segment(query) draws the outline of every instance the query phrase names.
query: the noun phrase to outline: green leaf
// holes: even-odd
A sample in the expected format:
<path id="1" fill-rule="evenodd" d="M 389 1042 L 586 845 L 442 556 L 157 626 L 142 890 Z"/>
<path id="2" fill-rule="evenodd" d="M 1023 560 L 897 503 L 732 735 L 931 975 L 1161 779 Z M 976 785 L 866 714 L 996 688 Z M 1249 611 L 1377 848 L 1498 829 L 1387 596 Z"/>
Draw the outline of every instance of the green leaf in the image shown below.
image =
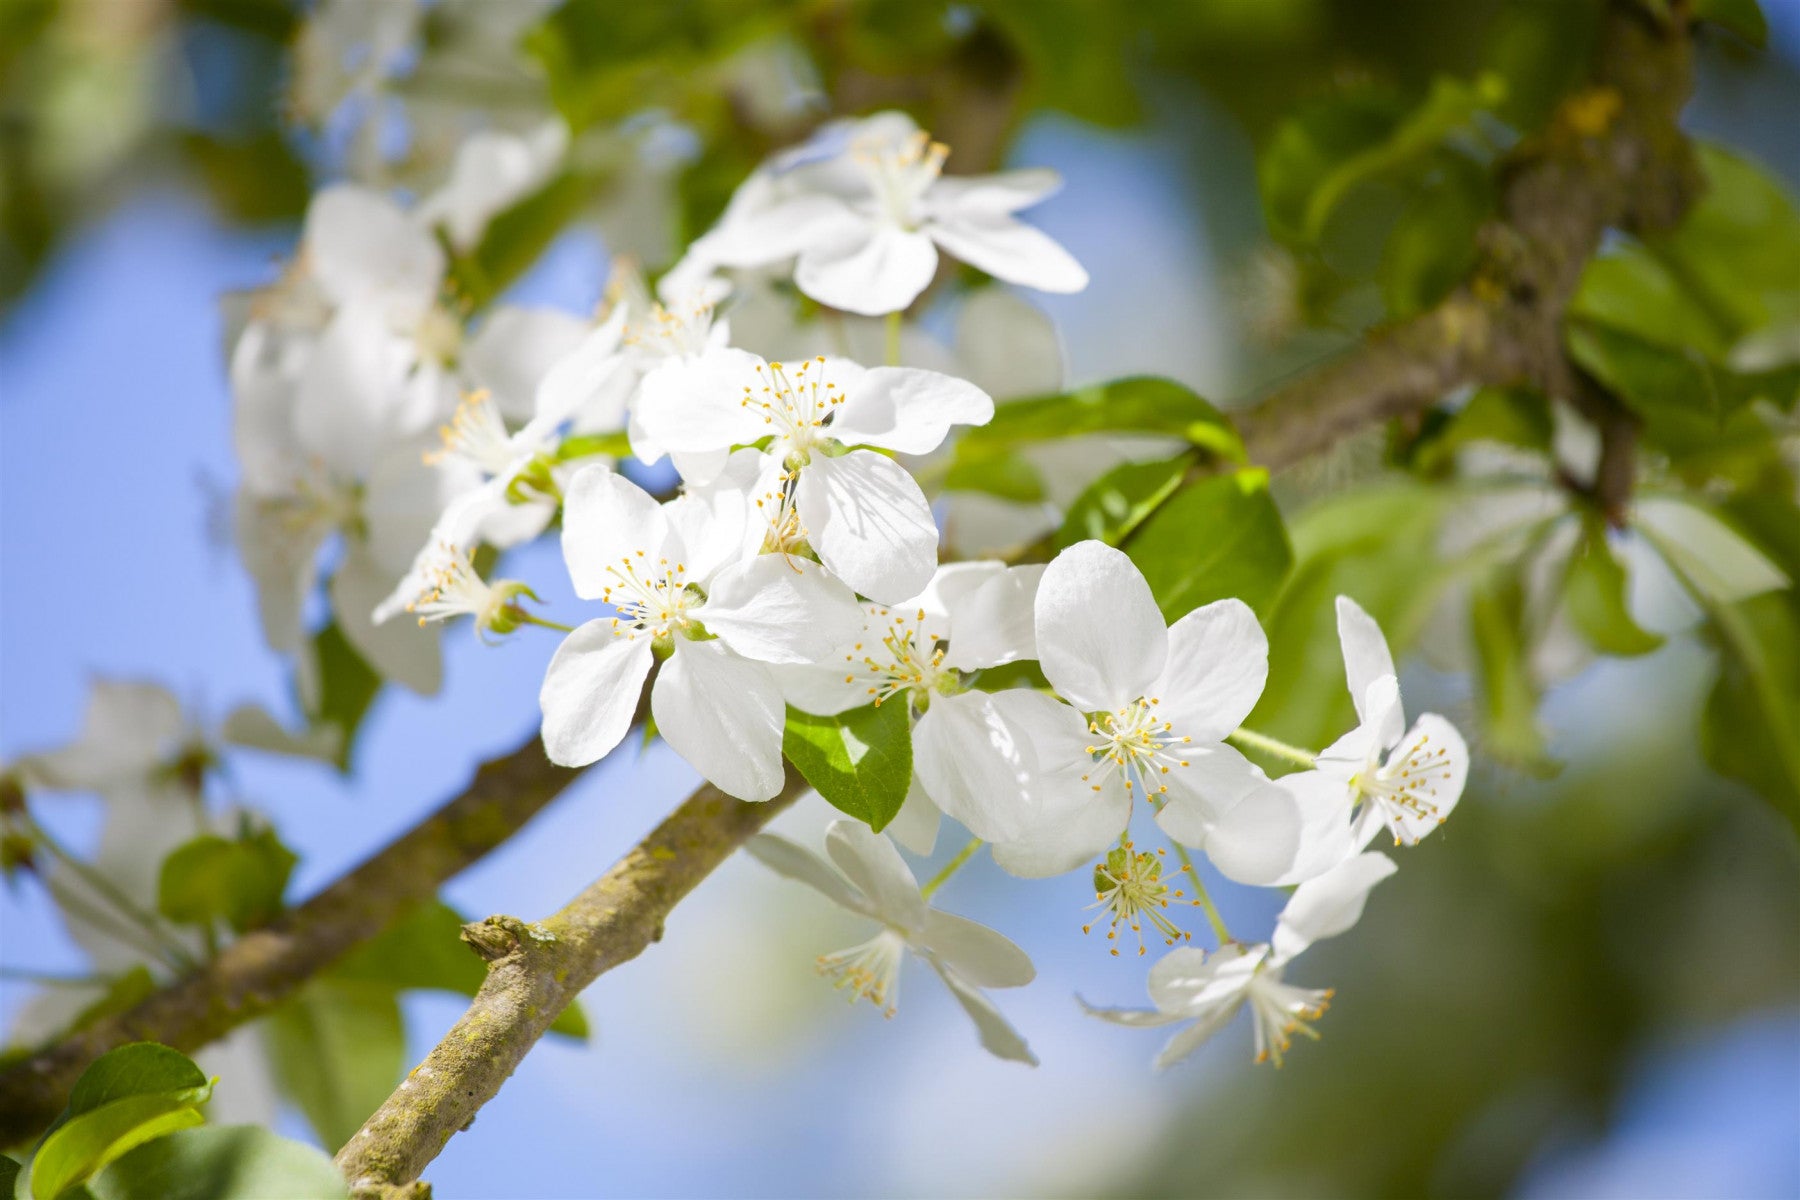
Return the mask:
<path id="1" fill-rule="evenodd" d="M 418 907 L 340 961 L 329 973 L 329 979 L 355 985 L 377 985 L 396 990 L 442 990 L 473 997 L 486 979 L 487 965 L 461 940 L 461 930 L 468 920 L 444 903 L 434 900 Z M 587 1039 L 591 1029 L 578 1001 L 562 1012 L 549 1031 L 578 1039 Z"/>
<path id="2" fill-rule="evenodd" d="M 1589 519 L 1581 542 L 1574 550 L 1564 582 L 1563 603 L 1573 626 L 1598 652 L 1616 656 L 1635 656 L 1650 652 L 1663 644 L 1664 638 L 1641 628 L 1630 614 L 1626 605 L 1627 575 L 1608 546 L 1603 523 Z"/>
<path id="3" fill-rule="evenodd" d="M 1389 317 L 1398 319 L 1416 314 L 1437 303 L 1468 274 L 1476 261 L 1476 233 L 1493 211 L 1495 199 L 1489 170 L 1461 155 L 1437 155 L 1440 165 L 1415 189 L 1386 241 L 1377 277 Z"/>
<path id="4" fill-rule="evenodd" d="M 1011 498 L 1034 499 L 1041 495 L 1041 485 L 1006 461 L 1018 447 L 1031 443 L 1108 432 L 1158 433 L 1178 437 L 1233 462 L 1243 462 L 1243 446 L 1234 428 L 1216 408 L 1188 388 L 1171 380 L 1152 377 L 1132 377 L 1057 395 L 1039 397 L 1000 404 L 989 424 L 965 431 L 957 443 L 948 486 L 993 492 Z"/>
<path id="5" fill-rule="evenodd" d="M 1800 594 L 1791 588 L 1728 605 L 1714 605 L 1709 608 L 1714 639 L 1721 649 L 1720 673 L 1703 710 L 1700 733 L 1702 750 L 1715 770 L 1750 785 L 1800 829 Z"/>
<path id="6" fill-rule="evenodd" d="M 0 1196 L 12 1197 L 13 1193 L 22 1170 L 22 1164 L 9 1157 L 0 1156 Z"/>
<path id="7" fill-rule="evenodd" d="M 1096 480 L 1074 501 L 1054 539 L 1058 551 L 1083 540 L 1096 539 L 1117 546 L 1176 491 L 1195 458 L 1189 453 L 1170 459 L 1147 463 L 1123 463 Z"/>
<path id="8" fill-rule="evenodd" d="M 1525 625 L 1523 586 L 1517 571 L 1501 566 L 1476 587 L 1471 598 L 1470 626 L 1479 664 L 1477 697 L 1483 716 L 1486 750 L 1495 758 L 1543 775 L 1553 773 L 1557 767 L 1549 754 L 1536 718 L 1539 695 L 1528 662 L 1529 643 Z"/>
<path id="9" fill-rule="evenodd" d="M 889 702 L 865 706 L 833 716 L 816 716 L 788 707 L 783 752 L 816 791 L 836 808 L 880 831 L 899 811 L 912 779 L 911 708 L 902 696 Z"/>
<path id="10" fill-rule="evenodd" d="M 1335 210 L 1350 192 L 1373 179 L 1407 174 L 1456 136 L 1470 129 L 1477 114 L 1498 104 L 1504 98 L 1504 80 L 1488 73 L 1472 83 L 1446 77 L 1436 79 L 1424 99 L 1411 109 L 1386 90 L 1368 88 L 1316 103 L 1301 110 L 1281 125 L 1259 163 L 1259 178 L 1271 231 L 1279 239 L 1301 246 L 1316 246 Z"/>
<path id="11" fill-rule="evenodd" d="M 1135 530 L 1122 547 L 1143 573 L 1165 617 L 1170 622 L 1207 603 L 1233 595 L 1262 612 L 1275 597 L 1291 565 L 1293 557 L 1282 518 L 1269 493 L 1267 471 L 1250 468 L 1183 486 Z"/>
<path id="12" fill-rule="evenodd" d="M 1759 50 L 1767 46 L 1768 28 L 1765 16 L 1756 0 L 1694 0 L 1691 13 L 1695 19 L 1712 23 L 1729 30 Z"/>
<path id="13" fill-rule="evenodd" d="M 1417 451 L 1417 463 L 1428 471 L 1449 466 L 1456 451 L 1473 443 L 1490 442 L 1545 453 L 1552 448 L 1554 429 L 1550 405 L 1541 393 L 1529 388 L 1483 388 L 1475 393 L 1442 431 L 1422 444 Z"/>
<path id="14" fill-rule="evenodd" d="M 137 1042 L 118 1047 L 95 1060 L 83 1073 L 70 1093 L 67 1116 L 78 1116 L 120 1099 L 134 1096 L 160 1094 L 176 1095 L 191 1103 L 203 1102 L 194 1098 L 209 1089 L 208 1077 L 185 1055 L 169 1047 L 153 1042 Z"/>
<path id="15" fill-rule="evenodd" d="M 30 1200 L 54 1200 L 70 1191 L 131 1149 L 177 1130 L 203 1124 L 204 1118 L 196 1106 L 206 1098 L 194 1099 L 192 1091 L 131 1095 L 108 1102 L 67 1120 L 47 1136 L 34 1155 L 29 1167 L 28 1184 Z"/>
<path id="16" fill-rule="evenodd" d="M 286 885 L 298 858 L 266 827 L 234 839 L 205 834 L 178 847 L 163 861 L 158 886 L 158 910 L 166 917 L 180 923 L 208 926 L 222 919 L 239 933 L 266 923 L 281 911 Z"/>
<path id="17" fill-rule="evenodd" d="M 1042 500 L 1045 496 L 1045 487 L 1038 469 L 1020 454 L 1006 452 L 991 456 L 977 455 L 965 458 L 960 453 L 946 473 L 944 483 L 945 490 L 980 492 L 1017 502 L 1028 503 Z"/>
<path id="18" fill-rule="evenodd" d="M 344 982 L 322 977 L 313 981 L 264 1020 L 264 1035 L 280 1088 L 301 1110 L 324 1145 L 342 1146 L 391 1093 L 403 1075 L 405 1047 L 404 1028 L 395 990 L 386 985 Z"/>
<path id="19" fill-rule="evenodd" d="M 1752 162 L 1713 145 L 1701 145 L 1698 154 L 1708 187 L 1675 230 L 1652 241 L 1657 252 L 1711 309 L 1725 316 L 1740 335 L 1774 323 L 1800 321 L 1800 214 L 1780 182 Z"/>
<path id="20" fill-rule="evenodd" d="M 343 771 L 348 771 L 357 731 L 383 681 L 350 644 L 334 621 L 327 625 L 312 639 L 312 654 L 317 673 L 316 704 L 308 711 L 313 724 L 335 726 L 341 732 L 336 765 Z"/>
<path id="21" fill-rule="evenodd" d="M 1592 260 L 1586 267 L 1570 309 L 1570 314 L 1660 346 L 1677 349 L 1687 347 L 1721 361 L 1738 333 L 1736 324 L 1714 310 L 1675 274 L 1668 262 L 1644 247 L 1629 244 L 1605 256 Z"/>
<path id="22" fill-rule="evenodd" d="M 218 1126 L 180 1131 L 137 1148 L 117 1159 L 94 1179 L 89 1187 L 96 1200 L 344 1200 L 348 1194 L 344 1181 L 328 1156 L 316 1149 L 253 1126 Z"/>

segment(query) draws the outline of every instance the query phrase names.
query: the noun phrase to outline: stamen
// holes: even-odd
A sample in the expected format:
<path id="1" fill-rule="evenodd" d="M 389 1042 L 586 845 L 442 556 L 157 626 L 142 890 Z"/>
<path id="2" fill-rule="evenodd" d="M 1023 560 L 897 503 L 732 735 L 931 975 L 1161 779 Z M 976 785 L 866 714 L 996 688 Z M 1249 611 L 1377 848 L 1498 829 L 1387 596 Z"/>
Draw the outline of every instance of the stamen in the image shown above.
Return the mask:
<path id="1" fill-rule="evenodd" d="M 1132 842 L 1125 840 L 1094 868 L 1093 878 L 1097 901 L 1088 907 L 1108 910 L 1111 927 L 1106 938 L 1116 942 L 1119 925 L 1124 924 L 1138 937 L 1138 956 L 1146 954 L 1141 922 L 1147 920 L 1168 946 L 1192 937 L 1181 929 L 1164 913 L 1172 902 L 1197 906 L 1199 901 L 1185 898 L 1183 890 L 1172 889 L 1161 879 L 1163 850 L 1152 853 L 1135 851 Z M 1092 923 L 1082 926 L 1083 934 L 1091 932 Z M 1116 945 L 1109 950 L 1114 957 L 1120 955 Z"/>
<path id="2" fill-rule="evenodd" d="M 885 1017 L 891 1018 L 897 1011 L 899 971 L 905 948 L 905 942 L 892 929 L 885 929 L 869 941 L 846 950 L 820 956 L 816 963 L 818 973 L 833 980 L 834 987 L 848 991 L 850 1003 L 866 998 L 882 1010 Z"/>

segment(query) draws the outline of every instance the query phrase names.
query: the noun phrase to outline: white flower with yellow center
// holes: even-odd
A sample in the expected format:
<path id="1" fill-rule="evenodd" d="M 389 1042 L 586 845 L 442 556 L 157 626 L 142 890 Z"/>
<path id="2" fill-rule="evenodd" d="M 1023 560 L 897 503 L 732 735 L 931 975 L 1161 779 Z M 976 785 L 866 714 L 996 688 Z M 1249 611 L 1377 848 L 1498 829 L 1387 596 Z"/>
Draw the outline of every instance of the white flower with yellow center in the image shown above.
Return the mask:
<path id="1" fill-rule="evenodd" d="M 925 961 L 946 985 L 975 1024 L 983 1047 L 1001 1059 L 1038 1064 L 1026 1043 L 984 995 L 982 988 L 1025 986 L 1036 974 L 1026 954 L 1002 934 L 978 923 L 930 907 L 909 867 L 889 840 L 857 821 L 837 820 L 827 829 L 826 850 L 837 870 L 806 849 L 776 835 L 758 834 L 745 845 L 749 853 L 774 871 L 812 887 L 843 908 L 881 923 L 882 929 L 868 942 L 818 959 L 819 970 L 855 999 L 867 999 L 891 1018 L 897 1010 L 901 964 L 908 949 Z"/>
<path id="2" fill-rule="evenodd" d="M 708 358 L 669 366 L 645 378 L 638 416 L 645 434 L 674 455 L 714 453 L 753 444 L 761 448 L 809 544 L 821 562 L 858 592 L 879 602 L 894 603 L 919 593 L 935 569 L 938 532 L 922 489 L 902 465 L 873 448 L 918 455 L 940 446 L 954 424 L 984 424 L 994 412 L 991 397 L 968 382 L 925 370 L 886 367 L 867 370 L 847 360 L 810 359 L 800 364 L 769 363 L 744 351 L 728 350 Z"/>
<path id="3" fill-rule="evenodd" d="M 651 706 L 659 734 L 713 784 L 744 800 L 774 797 L 783 784 L 781 745 L 786 706 L 768 664 L 817 662 L 852 635 L 862 616 L 850 591 L 811 562 L 794 562 L 777 555 L 742 557 L 748 507 L 685 497 L 661 506 L 638 486 L 602 467 L 587 467 L 574 476 L 565 495 L 562 548 L 577 595 L 612 606 L 614 615 L 588 621 L 567 635 L 548 666 L 540 696 L 545 750 L 552 761 L 578 767 L 610 753 L 630 726 L 646 676 L 658 655 L 666 657 L 652 689 Z"/>
<path id="4" fill-rule="evenodd" d="M 1352 600 L 1341 595 L 1337 601 L 1338 629 L 1349 687 L 1359 720 L 1358 726 L 1315 757 L 1315 769 L 1283 776 L 1277 784 L 1296 798 L 1307 818 L 1302 856 L 1316 870 L 1367 845 L 1385 827 L 1397 844 L 1413 845 L 1445 821 L 1461 797 L 1469 765 L 1467 746 L 1456 727 L 1440 715 L 1425 713 L 1407 729 L 1392 655 L 1377 623 Z"/>
<path id="5" fill-rule="evenodd" d="M 939 249 L 1003 281 L 1054 292 L 1077 292 L 1087 284 L 1087 273 L 1058 243 L 1013 215 L 1054 193 L 1061 183 L 1054 171 L 1036 170 L 960 178 L 941 176 L 949 148 L 933 140 L 902 113 L 891 112 L 826 128 L 813 141 L 753 174 L 715 228 L 696 243 L 689 254 L 712 267 L 751 268 L 794 258 L 796 286 L 820 303 L 855 314 L 877 315 L 906 309 L 924 290 L 936 273 Z"/>
<path id="6" fill-rule="evenodd" d="M 1185 845 L 1204 850 L 1226 876 L 1252 885 L 1270 882 L 1291 867 L 1299 836 L 1298 806 L 1224 741 L 1256 703 L 1267 676 L 1267 642 L 1249 607 L 1233 599 L 1208 604 L 1166 627 L 1144 577 L 1124 553 L 1095 540 L 1063 550 L 1044 571 L 1035 600 L 1035 640 L 1042 671 L 1065 705 L 1041 694 L 1023 693 L 1011 712 L 1017 740 L 1029 743 L 1020 789 L 1010 798 L 1015 832 L 994 847 L 995 860 L 1014 874 L 1036 877 L 1067 872 L 1118 842 L 1131 819 L 1134 796 L 1151 803 L 1165 832 Z"/>
<path id="7" fill-rule="evenodd" d="M 979 562 L 942 565 L 923 593 L 895 606 L 867 604 L 862 632 L 823 665 L 777 669 L 789 704 L 803 711 L 829 716 L 869 704 L 903 704 L 912 716 L 913 789 L 892 830 L 907 848 L 929 854 L 940 809 L 987 841 L 1016 835 L 1015 813 L 1007 798 L 1017 790 L 1018 762 L 1008 752 L 1008 715 L 1026 693 L 1018 691 L 991 693 L 968 690 L 970 673 L 1035 656 L 1031 603 L 1043 567 Z"/>
<path id="8" fill-rule="evenodd" d="M 1281 1066 L 1295 1034 L 1318 1039 L 1311 1023 L 1323 1015 L 1333 994 L 1329 989 L 1302 988 L 1285 982 L 1284 973 L 1289 963 L 1312 943 L 1345 932 L 1360 919 L 1369 891 L 1397 868 L 1384 854 L 1372 852 L 1358 855 L 1298 887 L 1281 914 L 1271 944 L 1227 943 L 1211 954 L 1194 947 L 1177 947 L 1152 966 L 1147 984 L 1154 1009 L 1106 1009 L 1083 1005 L 1089 1014 L 1116 1024 L 1143 1027 L 1192 1022 L 1168 1041 L 1154 1061 L 1159 1070 L 1187 1057 L 1247 1006 L 1252 1014 L 1256 1060 Z"/>

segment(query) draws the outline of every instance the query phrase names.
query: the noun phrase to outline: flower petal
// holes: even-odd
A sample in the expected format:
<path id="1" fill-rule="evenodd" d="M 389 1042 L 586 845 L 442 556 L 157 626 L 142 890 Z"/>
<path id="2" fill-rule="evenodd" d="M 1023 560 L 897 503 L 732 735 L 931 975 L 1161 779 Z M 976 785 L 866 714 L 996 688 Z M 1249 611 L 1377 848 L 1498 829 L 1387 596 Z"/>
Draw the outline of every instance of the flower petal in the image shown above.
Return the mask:
<path id="1" fill-rule="evenodd" d="M 1279 917 L 1272 940 L 1274 964 L 1288 962 L 1317 941 L 1344 933 L 1359 921 L 1371 888 L 1398 870 L 1392 860 L 1379 852 L 1366 852 L 1350 858 L 1324 874 L 1298 886 Z"/>
<path id="2" fill-rule="evenodd" d="M 1192 751 L 1187 767 L 1177 767 L 1160 777 L 1168 789 L 1168 800 L 1156 816 L 1164 831 L 1183 844 L 1204 851 L 1220 872 L 1236 882 L 1265 886 L 1292 870 L 1300 842 L 1301 816 L 1295 798 L 1272 784 L 1238 752 L 1226 745 Z"/>
<path id="3" fill-rule="evenodd" d="M 1359 845 L 1352 823 L 1353 795 L 1343 777 L 1326 771 L 1315 770 L 1295 772 L 1275 780 L 1274 784 L 1293 797 L 1300 813 L 1300 834 L 1294 864 L 1274 885 L 1291 886 L 1323 874 L 1356 853 Z"/>
<path id="4" fill-rule="evenodd" d="M 941 822 L 939 810 L 921 786 L 915 772 L 901 808 L 883 831 L 901 847 L 921 857 L 929 856 L 934 850 Z"/>
<path id="5" fill-rule="evenodd" d="M 1168 663 L 1149 693 L 1159 699 L 1158 714 L 1179 733 L 1197 742 L 1220 742 L 1250 714 L 1261 694 L 1268 675 L 1268 641 L 1250 608 L 1240 600 L 1225 598 L 1188 613 L 1169 628 Z"/>
<path id="6" fill-rule="evenodd" d="M 920 939 L 922 946 L 970 983 L 981 988 L 1017 987 L 1031 983 L 1037 974 L 1029 956 L 1006 936 L 987 926 L 947 912 L 929 909 Z"/>
<path id="7" fill-rule="evenodd" d="M 971 216 L 959 213 L 952 219 L 939 218 L 925 227 L 931 239 L 954 257 L 1006 282 L 1056 293 L 1078 292 L 1087 286 L 1089 275 L 1065 248 L 1038 229 L 1002 215 L 990 216 Z"/>
<path id="8" fill-rule="evenodd" d="M 998 1058 L 1025 1063 L 1032 1066 L 1038 1065 L 1038 1060 L 1024 1039 L 999 1012 L 984 994 L 960 978 L 954 971 L 932 961 L 933 968 L 975 1024 L 982 1046 Z"/>
<path id="9" fill-rule="evenodd" d="M 1398 676 L 1385 638 L 1377 623 L 1363 609 L 1347 596 L 1338 596 L 1336 603 L 1337 621 L 1348 686 L 1360 721 L 1370 724 L 1370 714 L 1366 706 L 1366 698 L 1372 685 L 1383 676 Z"/>
<path id="10" fill-rule="evenodd" d="M 942 176 L 933 183 L 922 198 L 923 207 L 930 216 L 950 219 L 1005 215 L 1038 203 L 1058 191 L 1062 185 L 1061 174 L 1049 168 L 1029 168 L 975 176 Z"/>
<path id="11" fill-rule="evenodd" d="M 938 808 L 986 841 L 1007 842 L 1025 835 L 1032 810 L 1026 787 L 1031 748 L 1022 742 L 1018 725 L 1007 717 L 1013 693 L 991 694 L 975 691 L 936 698 L 913 730 L 914 777 Z M 1072 710 L 1056 705 L 1078 724 Z"/>
<path id="12" fill-rule="evenodd" d="M 910 454 L 926 454 L 941 445 L 954 425 L 983 425 L 993 418 L 994 400 L 974 384 L 953 376 L 916 368 L 878 367 L 865 372 L 857 382 L 848 385 L 846 399 L 834 416 L 828 432 L 844 445 L 872 445 Z"/>
<path id="13" fill-rule="evenodd" d="M 1412 793 L 1429 807 L 1428 811 L 1408 814 L 1401 818 L 1397 828 L 1390 822 L 1390 827 L 1403 844 L 1415 844 L 1447 819 L 1459 800 L 1466 783 L 1469 759 L 1466 743 L 1454 725 L 1438 714 L 1422 714 L 1390 757 L 1390 762 L 1415 754 L 1420 764 L 1410 780 Z"/>
<path id="14" fill-rule="evenodd" d="M 873 316 L 904 310 L 922 293 L 936 272 L 938 256 L 931 237 L 922 232 L 904 230 L 890 225 L 864 225 L 859 228 L 845 228 L 840 235 L 802 250 L 795 267 L 794 282 L 803 293 L 822 304 L 849 312 Z"/>
<path id="15" fill-rule="evenodd" d="M 723 792 L 745 801 L 769 800 L 781 791 L 785 779 L 781 747 L 786 712 L 779 688 L 767 667 L 734 654 L 719 641 L 698 642 L 680 638 L 652 687 L 652 711 L 659 735 L 692 766 Z"/>
<path id="16" fill-rule="evenodd" d="M 1122 551 L 1090 539 L 1065 549 L 1050 563 L 1039 583 L 1035 608 L 1036 642 L 1044 675 L 1059 693 L 1083 711 L 1115 710 L 1146 694 L 1164 669 L 1168 656 L 1168 631 L 1142 573 Z"/>
<path id="17" fill-rule="evenodd" d="M 762 833 L 754 836 L 745 843 L 745 850 L 760 863 L 779 874 L 810 886 L 841 907 L 864 916 L 874 916 L 870 905 L 827 862 L 809 850 L 783 837 Z"/>
<path id="18" fill-rule="evenodd" d="M 762 408 L 746 405 L 746 397 L 758 395 L 765 384 L 758 374 L 764 360 L 740 349 L 717 349 L 692 358 L 670 359 L 651 370 L 642 380 L 634 408 L 635 421 L 659 452 L 702 452 L 722 450 L 757 440 L 768 432 Z"/>
<path id="19" fill-rule="evenodd" d="M 577 471 L 565 490 L 561 548 L 577 596 L 596 601 L 618 580 L 615 571 L 623 562 L 649 556 L 665 557 L 671 539 L 666 518 L 656 500 L 636 484 L 605 467 L 596 465 Z"/>
<path id="20" fill-rule="evenodd" d="M 763 206 L 733 203 L 724 220 L 692 248 L 718 265 L 741 268 L 761 266 L 787 259 L 820 245 L 837 244 L 866 228 L 866 222 L 837 197 L 813 194 L 803 194 Z"/>
<path id="21" fill-rule="evenodd" d="M 420 311 L 434 298 L 446 265 L 443 251 L 429 233 L 388 198 L 370 189 L 348 184 L 330 185 L 315 195 L 308 208 L 302 240 L 307 268 L 323 292 L 339 305 L 374 294 L 406 301 Z"/>
<path id="22" fill-rule="evenodd" d="M 827 828 L 826 851 L 833 863 L 868 898 L 876 918 L 912 937 L 924 929 L 928 910 L 914 875 L 890 840 L 857 820 L 837 819 Z"/>
<path id="23" fill-rule="evenodd" d="M 410 622 L 391 622 L 377 626 L 373 613 L 392 589 L 396 574 L 376 563 L 365 546 L 353 543 L 328 585 L 334 616 L 346 639 L 381 676 L 423 696 L 435 695 L 443 681 L 439 631 L 423 629 Z"/>
<path id="24" fill-rule="evenodd" d="M 713 579 L 709 598 L 698 614 L 706 627 L 739 654 L 765 663 L 820 663 L 862 630 L 864 613 L 849 589 L 817 564 L 770 553 L 724 569 Z"/>
<path id="25" fill-rule="evenodd" d="M 859 450 L 840 457 L 815 456 L 800 472 L 795 500 L 810 543 L 824 565 L 859 593 L 881 603 L 896 603 L 921 591 L 935 570 L 938 533 L 927 502 L 917 482 L 901 465 L 873 451 Z"/>
<path id="26" fill-rule="evenodd" d="M 621 742 L 630 726 L 654 658 L 650 639 L 616 636 L 611 619 L 601 618 L 584 623 L 565 638 L 549 662 L 540 692 L 543 743 L 549 760 L 564 766 L 583 766 L 604 757 Z"/>
<path id="27" fill-rule="evenodd" d="M 587 323 L 575 315 L 556 308 L 506 305 L 495 309 L 463 349 L 460 362 L 472 385 L 489 391 L 500 413 L 514 424 L 522 424 L 535 416 L 540 385 L 582 345 L 589 329 Z M 572 403 L 564 412 L 564 418 L 575 410 Z"/>
<path id="28" fill-rule="evenodd" d="M 1176 947 L 1151 967 L 1147 983 L 1152 1002 L 1163 1012 L 1186 1017 L 1201 1017 L 1237 1002 L 1269 952 L 1269 946 L 1227 943 L 1211 954 L 1190 946 Z"/>
<path id="29" fill-rule="evenodd" d="M 540 370 L 531 390 L 526 417 L 553 425 L 572 419 L 581 430 L 615 430 L 625 423 L 625 405 L 637 377 L 621 350 L 625 314 L 622 307 L 602 324 L 584 332 L 562 354 Z M 512 414 L 503 404 L 502 411 Z"/>
<path id="30" fill-rule="evenodd" d="M 951 641 L 946 663 L 961 670 L 975 670 L 1036 657 L 1035 602 L 1037 588 L 1046 567 L 1033 564 L 994 572 L 969 593 L 948 605 L 951 615 Z"/>

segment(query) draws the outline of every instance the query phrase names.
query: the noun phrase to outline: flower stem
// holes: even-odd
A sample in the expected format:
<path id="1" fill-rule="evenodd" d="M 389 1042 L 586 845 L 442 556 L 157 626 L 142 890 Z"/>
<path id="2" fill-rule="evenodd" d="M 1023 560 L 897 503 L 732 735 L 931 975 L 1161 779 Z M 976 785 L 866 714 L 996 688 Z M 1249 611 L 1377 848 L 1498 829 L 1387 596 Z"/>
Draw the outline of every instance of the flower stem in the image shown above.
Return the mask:
<path id="1" fill-rule="evenodd" d="M 516 608 L 513 615 L 523 623 L 539 626 L 567 634 L 573 632 L 574 627 L 545 619 L 520 608 Z"/>
<path id="2" fill-rule="evenodd" d="M 0 966 L 0 980 L 30 983 L 51 987 L 77 987 L 106 986 L 112 981 L 109 977 L 97 975 L 68 974 L 5 966 Z"/>
<path id="3" fill-rule="evenodd" d="M 900 366 L 901 352 L 902 313 L 897 310 L 887 314 L 885 330 L 886 336 L 886 346 L 885 361 L 888 366 Z"/>
<path id="4" fill-rule="evenodd" d="M 151 947 L 167 964 L 182 972 L 194 969 L 198 964 L 169 932 L 161 918 L 139 906 L 92 866 L 71 852 L 33 817 L 27 816 L 25 823 L 28 835 L 111 906 L 118 915 L 149 937 Z"/>
<path id="5" fill-rule="evenodd" d="M 1265 735 L 1240 727 L 1227 736 L 1227 740 L 1241 748 L 1252 749 L 1296 764 L 1304 768 L 1311 769 L 1316 765 L 1315 757 L 1312 753 Z"/>
<path id="6" fill-rule="evenodd" d="M 1195 891 L 1195 898 L 1205 914 L 1221 947 L 1226 943 L 1233 940 L 1231 935 L 1200 877 L 1187 849 L 1178 842 L 1172 842 L 1183 868 L 1192 880 Z"/>
<path id="7" fill-rule="evenodd" d="M 935 875 L 920 889 L 921 897 L 927 899 L 944 883 L 965 865 L 975 854 L 984 843 L 981 838 L 973 838 Z"/>

